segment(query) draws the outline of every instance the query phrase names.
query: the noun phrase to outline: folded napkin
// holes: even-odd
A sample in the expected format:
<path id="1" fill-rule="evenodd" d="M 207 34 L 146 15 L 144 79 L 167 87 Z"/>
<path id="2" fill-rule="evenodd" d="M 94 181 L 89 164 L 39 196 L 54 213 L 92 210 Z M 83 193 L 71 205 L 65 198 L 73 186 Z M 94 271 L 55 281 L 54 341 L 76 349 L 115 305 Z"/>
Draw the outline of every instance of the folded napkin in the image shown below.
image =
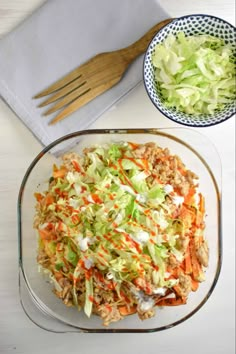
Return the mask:
<path id="1" fill-rule="evenodd" d="M 43 145 L 47 145 L 56 139 L 68 133 L 87 128 L 104 112 L 142 80 L 142 56 L 132 63 L 121 82 L 71 115 L 55 125 L 49 127 L 48 122 L 55 116 L 41 117 L 45 107 L 40 109 L 36 107 L 41 100 L 32 100 L 33 96 L 96 54 L 102 52 L 119 49 L 127 46 L 139 38 L 155 24 L 170 16 L 162 9 L 156 0 L 49 0 L 30 17 L 14 30 L 0 41 L 0 95 Z"/>

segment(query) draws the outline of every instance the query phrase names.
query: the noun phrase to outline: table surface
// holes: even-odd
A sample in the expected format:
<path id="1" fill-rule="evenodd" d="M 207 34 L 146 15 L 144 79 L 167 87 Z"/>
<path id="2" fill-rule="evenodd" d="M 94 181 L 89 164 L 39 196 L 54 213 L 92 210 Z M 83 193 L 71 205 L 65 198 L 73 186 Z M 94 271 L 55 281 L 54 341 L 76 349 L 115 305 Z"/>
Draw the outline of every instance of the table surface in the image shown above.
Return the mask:
<path id="1" fill-rule="evenodd" d="M 145 353 L 149 354 L 160 353 L 187 353 L 232 354 L 236 351 L 234 345 L 235 315 L 235 238 L 235 117 L 215 127 L 204 128 L 200 131 L 215 144 L 221 158 L 222 166 L 223 216 L 222 220 L 223 240 L 223 264 L 221 274 L 215 290 L 203 308 L 187 321 L 171 329 L 157 333 L 140 335 L 132 334 L 85 334 L 81 333 L 55 334 L 40 329 L 27 318 L 21 307 L 18 292 L 18 262 L 16 201 L 20 184 L 27 167 L 42 147 L 30 132 L 4 102 L 0 99 L 0 191 L 1 195 L 0 214 L 0 353 L 28 354 L 77 353 L 134 353 L 138 354 Z M 158 113 L 147 98 L 142 84 L 131 93 L 123 104 L 124 115 L 118 116 L 116 109 L 105 113 L 91 128 L 124 128 L 133 127 L 133 121 L 137 127 L 160 127 L 169 126 L 169 121 Z M 221 17 L 235 25 L 234 20 L 235 13 L 234 0 L 200 0 L 196 1 L 182 0 L 160 0 L 161 5 L 174 17 L 192 13 L 206 13 Z M 0 38 L 12 29 L 45 1 L 39 0 L 0 0 Z"/>

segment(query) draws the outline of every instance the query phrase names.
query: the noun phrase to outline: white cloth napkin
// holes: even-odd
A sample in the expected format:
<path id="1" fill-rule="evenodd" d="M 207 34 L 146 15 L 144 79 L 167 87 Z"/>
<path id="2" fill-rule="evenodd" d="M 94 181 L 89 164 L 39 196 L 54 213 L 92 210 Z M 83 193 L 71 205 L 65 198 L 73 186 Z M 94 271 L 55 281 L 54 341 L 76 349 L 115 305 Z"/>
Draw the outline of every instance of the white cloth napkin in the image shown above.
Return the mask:
<path id="1" fill-rule="evenodd" d="M 46 109 L 36 107 L 41 101 L 31 99 L 34 95 L 84 62 L 97 53 L 119 49 L 128 45 L 135 41 L 156 23 L 169 17 L 156 0 L 49 0 L 30 17 L 13 31 L 0 41 L 0 95 L 43 145 L 47 145 L 56 139 L 66 134 L 89 127 L 98 117 L 142 80 L 142 57 L 140 57 L 131 65 L 120 83 L 92 101 L 62 121 L 50 127 L 47 123 L 55 116 L 41 117 L 42 112 Z"/>

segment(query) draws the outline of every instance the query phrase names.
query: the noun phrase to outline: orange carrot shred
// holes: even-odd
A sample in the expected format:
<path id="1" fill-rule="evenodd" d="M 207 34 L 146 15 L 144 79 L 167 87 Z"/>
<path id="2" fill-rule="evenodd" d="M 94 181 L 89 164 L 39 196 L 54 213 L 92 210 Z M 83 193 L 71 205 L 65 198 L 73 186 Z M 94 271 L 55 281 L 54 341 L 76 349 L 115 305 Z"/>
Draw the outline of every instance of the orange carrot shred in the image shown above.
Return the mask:
<path id="1" fill-rule="evenodd" d="M 121 315 L 125 316 L 130 315 L 136 312 L 137 308 L 136 306 L 119 306 L 118 308 Z"/>

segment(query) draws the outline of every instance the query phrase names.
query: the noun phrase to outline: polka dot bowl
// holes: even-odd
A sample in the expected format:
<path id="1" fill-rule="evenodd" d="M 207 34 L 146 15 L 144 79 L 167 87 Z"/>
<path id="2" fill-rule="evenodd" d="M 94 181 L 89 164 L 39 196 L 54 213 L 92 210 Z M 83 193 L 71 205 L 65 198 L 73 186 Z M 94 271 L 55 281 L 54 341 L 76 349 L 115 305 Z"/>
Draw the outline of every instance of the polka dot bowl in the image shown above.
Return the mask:
<path id="1" fill-rule="evenodd" d="M 144 59 L 143 71 L 144 79 L 144 84 L 149 97 L 158 110 L 168 118 L 176 122 L 187 126 L 198 127 L 205 127 L 221 123 L 233 116 L 235 113 L 235 101 L 225 104 L 224 108 L 215 111 L 214 114 L 202 114 L 198 115 L 188 114 L 177 110 L 173 107 L 167 107 L 161 94 L 160 89 L 155 81 L 154 72 L 154 68 L 152 64 L 152 55 L 157 44 L 162 42 L 171 34 L 176 35 L 180 32 L 184 32 L 185 36 L 205 34 L 211 35 L 223 39 L 226 44 L 230 44 L 233 49 L 234 55 L 236 58 L 236 32 L 234 27 L 230 24 L 222 19 L 210 15 L 194 14 L 177 18 L 159 30 L 150 43 L 145 54 Z"/>

